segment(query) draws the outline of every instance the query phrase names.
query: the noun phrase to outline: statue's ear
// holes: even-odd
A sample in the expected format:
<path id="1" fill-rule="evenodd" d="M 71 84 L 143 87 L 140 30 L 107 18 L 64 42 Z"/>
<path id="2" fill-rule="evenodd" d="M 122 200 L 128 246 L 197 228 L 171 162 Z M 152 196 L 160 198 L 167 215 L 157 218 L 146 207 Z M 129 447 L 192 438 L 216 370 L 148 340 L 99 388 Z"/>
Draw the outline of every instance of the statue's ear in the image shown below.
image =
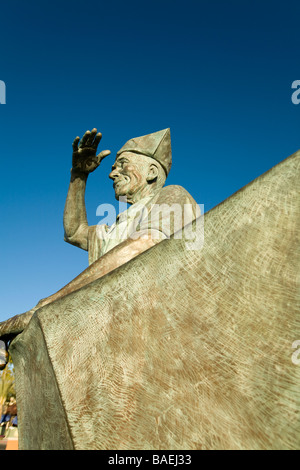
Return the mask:
<path id="1" fill-rule="evenodd" d="M 148 171 L 147 180 L 148 183 L 152 182 L 152 181 L 157 179 L 158 175 L 158 169 L 156 165 L 156 164 L 152 163 L 154 164 L 150 164 Z"/>

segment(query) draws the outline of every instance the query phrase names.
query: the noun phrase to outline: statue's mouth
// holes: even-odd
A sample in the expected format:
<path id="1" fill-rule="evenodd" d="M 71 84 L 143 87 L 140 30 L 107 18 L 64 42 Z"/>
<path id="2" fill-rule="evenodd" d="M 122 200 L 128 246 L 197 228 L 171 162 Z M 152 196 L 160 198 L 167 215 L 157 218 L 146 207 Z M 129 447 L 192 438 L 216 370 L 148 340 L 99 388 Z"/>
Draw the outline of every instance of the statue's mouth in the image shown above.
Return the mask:
<path id="1" fill-rule="evenodd" d="M 113 188 L 116 189 L 116 188 L 120 183 L 120 181 L 115 181 L 113 184 Z"/>
<path id="2" fill-rule="evenodd" d="M 125 177 L 121 178 L 114 180 L 113 187 L 114 189 L 118 186 L 122 184 L 128 183 L 129 181 L 129 177 Z"/>

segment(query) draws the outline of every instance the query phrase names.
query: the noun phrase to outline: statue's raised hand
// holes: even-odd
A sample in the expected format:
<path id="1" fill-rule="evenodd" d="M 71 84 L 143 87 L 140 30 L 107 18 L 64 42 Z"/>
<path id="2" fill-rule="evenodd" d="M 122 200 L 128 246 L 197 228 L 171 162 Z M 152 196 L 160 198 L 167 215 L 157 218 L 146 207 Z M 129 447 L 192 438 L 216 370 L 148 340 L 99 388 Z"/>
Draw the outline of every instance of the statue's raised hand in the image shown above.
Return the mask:
<path id="1" fill-rule="evenodd" d="M 96 155 L 98 145 L 102 137 L 102 133 L 97 133 L 97 129 L 93 128 L 91 132 L 87 130 L 81 140 L 79 137 L 76 137 L 73 143 L 73 148 L 72 169 L 84 173 L 91 173 L 99 166 L 101 162 L 105 157 L 111 153 L 109 150 L 105 150 Z"/>

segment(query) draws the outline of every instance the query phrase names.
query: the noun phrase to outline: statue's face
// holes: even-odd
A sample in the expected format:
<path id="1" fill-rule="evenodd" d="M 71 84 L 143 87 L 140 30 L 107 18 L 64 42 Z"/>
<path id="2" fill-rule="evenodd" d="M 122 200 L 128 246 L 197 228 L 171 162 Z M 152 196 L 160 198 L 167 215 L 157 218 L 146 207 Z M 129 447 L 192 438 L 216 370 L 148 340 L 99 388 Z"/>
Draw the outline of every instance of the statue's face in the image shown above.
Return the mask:
<path id="1" fill-rule="evenodd" d="M 143 189 L 147 186 L 147 179 L 149 168 L 149 158 L 143 155 L 137 154 L 130 152 L 122 152 L 116 159 L 109 177 L 113 180 L 113 184 L 116 199 L 118 199 L 122 196 L 126 196 L 129 203 L 133 196 L 142 193 Z"/>

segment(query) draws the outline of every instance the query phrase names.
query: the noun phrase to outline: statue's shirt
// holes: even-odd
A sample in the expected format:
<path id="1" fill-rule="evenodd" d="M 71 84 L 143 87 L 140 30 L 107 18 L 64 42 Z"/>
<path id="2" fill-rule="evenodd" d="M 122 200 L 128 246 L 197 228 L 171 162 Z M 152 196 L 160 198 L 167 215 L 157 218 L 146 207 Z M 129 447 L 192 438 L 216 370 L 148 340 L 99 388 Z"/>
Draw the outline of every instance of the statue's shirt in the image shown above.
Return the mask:
<path id="1" fill-rule="evenodd" d="M 132 205 L 125 211 L 118 215 L 116 221 L 110 226 L 104 224 L 100 224 L 89 227 L 88 240 L 89 264 L 91 264 L 120 243 L 129 238 L 135 238 L 149 235 L 153 238 L 162 240 L 170 237 L 171 235 L 190 223 L 195 219 L 200 216 L 200 208 L 192 197 L 185 189 L 180 186 L 165 186 L 154 195 L 143 199 Z"/>

